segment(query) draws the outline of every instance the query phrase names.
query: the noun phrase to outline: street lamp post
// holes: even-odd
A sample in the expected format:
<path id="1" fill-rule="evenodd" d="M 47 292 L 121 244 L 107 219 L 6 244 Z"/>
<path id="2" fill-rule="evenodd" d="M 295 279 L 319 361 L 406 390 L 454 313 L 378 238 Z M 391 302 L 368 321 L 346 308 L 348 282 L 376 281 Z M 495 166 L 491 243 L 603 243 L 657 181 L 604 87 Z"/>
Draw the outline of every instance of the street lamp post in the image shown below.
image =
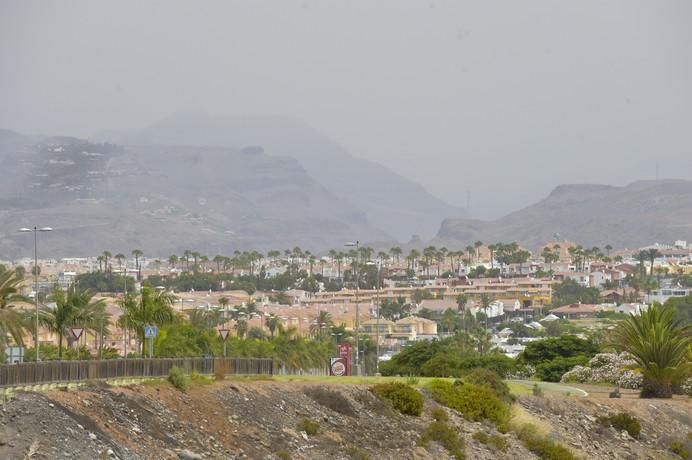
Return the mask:
<path id="1" fill-rule="evenodd" d="M 31 228 L 20 228 L 18 232 L 27 233 L 33 232 L 34 236 L 34 267 L 33 271 L 34 277 L 34 297 L 36 318 L 35 331 L 35 339 L 36 359 L 37 363 L 40 360 L 39 355 L 39 313 L 38 290 L 38 275 L 37 240 L 38 232 L 48 232 L 52 231 L 52 227 L 44 227 L 40 228 L 35 226 Z"/>
<path id="2" fill-rule="evenodd" d="M 359 307 L 359 282 L 357 266 L 358 262 L 357 259 L 359 255 L 358 253 L 359 249 L 359 241 L 351 242 L 345 244 L 345 246 L 350 247 L 356 247 L 356 262 L 353 266 L 354 275 L 356 282 L 356 294 L 355 298 L 356 304 L 355 332 L 356 332 L 356 374 L 360 376 L 360 366 L 359 343 L 360 322 Z"/>

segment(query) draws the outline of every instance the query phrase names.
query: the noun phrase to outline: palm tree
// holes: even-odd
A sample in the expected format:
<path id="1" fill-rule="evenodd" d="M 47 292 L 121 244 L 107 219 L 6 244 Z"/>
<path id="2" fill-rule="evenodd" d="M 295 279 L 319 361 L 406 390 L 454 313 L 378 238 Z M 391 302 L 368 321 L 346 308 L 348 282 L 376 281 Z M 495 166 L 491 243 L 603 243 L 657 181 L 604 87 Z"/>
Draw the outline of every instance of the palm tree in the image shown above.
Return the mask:
<path id="1" fill-rule="evenodd" d="M 144 327 L 147 325 L 155 325 L 162 326 L 173 322 L 174 318 L 174 314 L 172 306 L 175 298 L 172 294 L 163 291 L 157 292 L 150 287 L 146 286 L 142 288 L 140 296 L 130 295 L 119 301 L 123 313 L 119 320 L 119 326 L 134 332 L 140 340 L 140 351 L 143 352 L 144 343 L 145 339 L 144 334 Z"/>
<path id="2" fill-rule="evenodd" d="M 274 338 L 276 332 L 280 325 L 280 320 L 276 315 L 272 314 L 272 315 L 266 318 L 265 320 L 265 324 L 269 330 L 272 338 L 273 336 Z"/>
<path id="3" fill-rule="evenodd" d="M 652 248 L 645 251 L 644 252 L 644 253 L 646 257 L 650 262 L 650 273 L 652 277 L 654 274 L 654 263 L 656 258 L 661 257 L 662 257 L 662 254 L 656 248 Z"/>
<path id="4" fill-rule="evenodd" d="M 174 254 L 173 254 L 169 256 L 168 261 L 171 268 L 175 268 L 179 260 L 178 256 Z"/>
<path id="5" fill-rule="evenodd" d="M 477 256 L 478 260 L 480 260 L 480 249 L 483 245 L 483 242 L 479 240 L 474 243 L 475 250 L 476 248 Z"/>
<path id="6" fill-rule="evenodd" d="M 186 264 L 186 271 L 189 271 L 189 261 L 192 255 L 192 251 L 188 249 L 186 250 L 185 250 L 183 254 L 182 259 L 184 259 Z"/>
<path id="7" fill-rule="evenodd" d="M 341 269 L 343 261 L 343 260 L 345 256 L 343 252 L 338 252 L 334 258 L 335 262 L 336 260 L 337 266 L 338 278 L 341 279 Z"/>
<path id="8" fill-rule="evenodd" d="M 458 295 L 457 294 L 456 301 L 458 306 L 457 311 L 459 312 L 463 312 L 468 302 L 468 295 L 463 293 Z"/>
<path id="9" fill-rule="evenodd" d="M 396 258 L 397 264 L 399 263 L 401 254 L 403 252 L 401 248 L 397 246 L 390 248 L 390 250 L 389 251 L 393 258 Z"/>
<path id="10" fill-rule="evenodd" d="M 613 345 L 616 349 L 625 351 L 632 355 L 643 376 L 644 383 L 641 397 L 656 397 L 671 398 L 673 386 L 680 381 L 686 371 L 689 372 L 690 350 L 692 343 L 692 325 L 683 323 L 675 318 L 675 309 L 658 305 L 653 305 L 639 316 L 629 316 L 618 323 L 613 333 Z"/>
<path id="11" fill-rule="evenodd" d="M 487 312 L 490 307 L 490 298 L 487 294 L 483 293 L 480 298 L 481 308 L 483 309 L 485 316 L 485 327 L 487 330 L 488 324 L 488 314 Z"/>
<path id="12" fill-rule="evenodd" d="M 47 330 L 58 335 L 58 359 L 62 358 L 63 340 L 69 327 L 76 326 L 99 333 L 101 337 L 108 319 L 105 309 L 106 305 L 103 299 L 93 301 L 94 293 L 87 290 L 70 290 L 66 292 L 58 288 L 54 294 L 55 308 L 43 307 L 40 313 L 40 322 Z M 102 339 L 98 342 L 102 344 Z"/>
<path id="13" fill-rule="evenodd" d="M 104 261 L 104 267 L 105 271 L 111 271 L 110 264 L 109 266 L 109 261 L 112 257 L 112 256 L 111 252 L 107 251 L 104 251 L 102 254 Z"/>
<path id="14" fill-rule="evenodd" d="M 326 311 L 321 310 L 310 327 L 310 335 L 322 337 L 327 330 L 331 327 L 333 322 L 330 313 Z"/>
<path id="15" fill-rule="evenodd" d="M 98 263 L 99 267 L 99 272 L 101 272 L 103 270 L 102 267 L 105 257 L 101 255 L 96 258 L 96 259 Z"/>
<path id="16" fill-rule="evenodd" d="M 489 244 L 488 247 L 490 254 L 491 269 L 494 269 L 494 253 L 497 248 L 497 245 L 495 244 Z"/>
<path id="17" fill-rule="evenodd" d="M 138 281 L 141 281 L 141 267 L 139 263 L 139 258 L 143 256 L 143 251 L 139 249 L 133 249 L 131 252 L 132 256 L 135 257 L 135 266 L 137 273 L 137 277 Z"/>
<path id="18" fill-rule="evenodd" d="M 120 252 L 113 257 L 117 260 L 118 264 L 119 271 L 121 276 L 123 276 L 125 275 L 122 270 L 123 261 L 126 259 L 126 256 Z"/>
<path id="19" fill-rule="evenodd" d="M 8 336 L 12 337 L 13 341 L 19 345 L 23 345 L 23 338 L 25 330 L 29 329 L 29 325 L 25 317 L 17 308 L 16 302 L 29 302 L 29 299 L 19 294 L 19 289 L 24 279 L 14 270 L 6 268 L 4 265 L 0 265 L 0 354 L 4 355 L 4 351 L 7 344 L 7 340 Z"/>
<path id="20" fill-rule="evenodd" d="M 244 319 L 238 319 L 235 324 L 234 327 L 236 330 L 237 336 L 242 339 L 247 333 L 248 329 L 248 325 L 246 320 Z"/>

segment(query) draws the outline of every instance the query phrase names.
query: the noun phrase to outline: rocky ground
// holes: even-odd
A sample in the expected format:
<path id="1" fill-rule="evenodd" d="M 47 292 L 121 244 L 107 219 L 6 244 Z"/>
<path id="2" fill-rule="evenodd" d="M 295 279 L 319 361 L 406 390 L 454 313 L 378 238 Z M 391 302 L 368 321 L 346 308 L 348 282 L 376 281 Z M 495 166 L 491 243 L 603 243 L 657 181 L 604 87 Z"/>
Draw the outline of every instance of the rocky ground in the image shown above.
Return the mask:
<path id="1" fill-rule="evenodd" d="M 403 416 L 373 397 L 366 385 L 331 384 L 298 382 L 228 380 L 209 384 L 195 384 L 184 394 L 166 383 L 125 386 L 92 385 L 75 390 L 43 393 L 16 393 L 0 410 L 0 459 L 202 459 L 432 459 L 449 458 L 446 450 L 435 442 L 425 448 L 419 446 L 420 436 L 431 421 L 430 411 L 438 405 L 425 395 L 425 408 L 422 417 Z M 569 446 L 583 459 L 676 458 L 668 449 L 672 439 L 684 439 L 692 429 L 691 406 L 689 399 L 666 401 L 639 400 L 628 393 L 618 400 L 597 394 L 587 397 L 520 397 L 516 407 L 519 415 L 542 426 L 554 438 Z M 492 426 L 469 422 L 448 410 L 451 425 L 455 426 L 465 441 L 467 458 L 480 460 L 499 458 L 526 459 L 536 458 L 511 433 L 504 436 L 509 446 L 503 452 L 479 443 L 471 437 L 477 430 L 498 435 Z M 642 421 L 642 435 L 637 439 L 596 423 L 596 416 L 624 410 L 634 414 Z M 319 424 L 318 434 L 307 435 L 300 424 L 306 419 Z"/>

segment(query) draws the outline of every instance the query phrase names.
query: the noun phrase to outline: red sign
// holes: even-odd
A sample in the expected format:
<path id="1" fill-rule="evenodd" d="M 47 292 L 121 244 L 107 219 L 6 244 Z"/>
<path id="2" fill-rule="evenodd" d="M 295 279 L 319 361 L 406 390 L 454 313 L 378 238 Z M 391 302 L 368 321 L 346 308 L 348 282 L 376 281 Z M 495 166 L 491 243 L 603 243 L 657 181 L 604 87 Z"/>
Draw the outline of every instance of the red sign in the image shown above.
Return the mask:
<path id="1" fill-rule="evenodd" d="M 342 343 L 337 346 L 337 352 L 338 356 L 343 357 L 350 357 L 351 353 L 351 344 L 349 343 Z"/>
<path id="2" fill-rule="evenodd" d="M 226 329 L 221 329 L 218 331 L 222 340 L 225 341 L 228 337 L 230 330 Z"/>
<path id="3" fill-rule="evenodd" d="M 330 370 L 330 375 L 341 376 L 347 376 L 351 375 L 351 343 L 343 343 L 338 345 L 337 346 L 337 353 L 338 357 L 331 359 Z"/>

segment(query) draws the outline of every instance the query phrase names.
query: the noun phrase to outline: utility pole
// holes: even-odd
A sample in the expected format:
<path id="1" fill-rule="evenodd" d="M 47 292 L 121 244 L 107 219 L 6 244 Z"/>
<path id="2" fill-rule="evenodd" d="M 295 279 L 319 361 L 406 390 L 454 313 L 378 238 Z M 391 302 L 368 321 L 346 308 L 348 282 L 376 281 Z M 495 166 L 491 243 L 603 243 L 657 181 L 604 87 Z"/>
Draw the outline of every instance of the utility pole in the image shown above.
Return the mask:
<path id="1" fill-rule="evenodd" d="M 39 350 L 39 311 L 38 288 L 38 278 L 39 274 L 37 252 L 37 236 L 38 232 L 49 232 L 53 230 L 51 227 L 38 228 L 36 225 L 31 228 L 20 228 L 19 232 L 25 233 L 29 232 L 33 232 L 34 236 L 34 266 L 33 270 L 34 278 L 34 292 L 35 314 L 35 339 L 36 361 L 40 361 Z"/>
<path id="2" fill-rule="evenodd" d="M 355 294 L 356 310 L 355 327 L 356 337 L 356 357 L 355 361 L 356 365 L 356 371 L 357 375 L 361 375 L 360 368 L 359 339 L 360 325 L 359 316 L 359 285 L 358 270 L 359 244 L 359 240 L 354 242 L 348 243 L 344 246 L 355 247 L 356 249 L 356 260 L 353 266 L 354 275 L 356 284 L 356 292 Z"/>

